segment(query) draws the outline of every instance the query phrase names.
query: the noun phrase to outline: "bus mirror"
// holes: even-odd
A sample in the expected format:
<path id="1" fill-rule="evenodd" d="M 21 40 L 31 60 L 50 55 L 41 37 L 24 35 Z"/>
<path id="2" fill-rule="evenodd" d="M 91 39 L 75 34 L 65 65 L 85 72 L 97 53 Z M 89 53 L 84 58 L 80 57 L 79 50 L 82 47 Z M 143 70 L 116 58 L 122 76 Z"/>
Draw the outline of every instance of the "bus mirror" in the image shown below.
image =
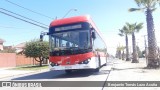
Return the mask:
<path id="1" fill-rule="evenodd" d="M 44 35 L 49 35 L 49 33 L 47 32 L 41 32 L 40 37 L 40 41 L 44 41 L 43 40 Z"/>
<path id="2" fill-rule="evenodd" d="M 92 38 L 95 39 L 96 39 L 96 37 L 95 32 L 92 32 Z"/>
<path id="3" fill-rule="evenodd" d="M 40 35 L 40 41 L 43 41 L 43 35 Z"/>

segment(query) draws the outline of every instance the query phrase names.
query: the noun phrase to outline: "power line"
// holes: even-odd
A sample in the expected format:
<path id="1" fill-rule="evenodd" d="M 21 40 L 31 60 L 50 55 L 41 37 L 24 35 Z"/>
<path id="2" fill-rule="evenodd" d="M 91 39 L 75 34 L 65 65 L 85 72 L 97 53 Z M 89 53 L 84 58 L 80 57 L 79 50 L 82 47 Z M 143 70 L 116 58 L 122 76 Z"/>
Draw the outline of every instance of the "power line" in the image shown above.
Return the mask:
<path id="1" fill-rule="evenodd" d="M 0 13 L 4 14 L 11 17 L 15 18 L 20 20 L 31 24 L 42 28 L 45 29 L 49 30 L 48 29 L 48 28 L 34 23 L 23 19 L 12 15 L 2 11 L 0 11 Z"/>
<path id="2" fill-rule="evenodd" d="M 34 20 L 21 15 L 8 10 L 4 9 L 5 8 L 0 8 L 1 9 L 8 12 L 16 15 L 21 17 L 32 21 L 43 25 L 48 26 L 48 25 L 42 23 Z"/>
<path id="3" fill-rule="evenodd" d="M 12 2 L 8 0 L 4 0 L 14 5 L 24 9 L 33 13 L 37 14 L 41 16 L 46 17 L 53 20 L 53 18 L 45 15 L 38 12 L 36 12 L 32 10 L 29 9 L 17 4 Z"/>
<path id="4" fill-rule="evenodd" d="M 8 26 L 4 26 L 0 25 L 0 28 L 4 28 L 15 29 L 27 29 L 28 31 L 28 28 L 20 27 L 16 27 Z M 36 29 L 29 29 L 32 30 L 38 30 Z"/>

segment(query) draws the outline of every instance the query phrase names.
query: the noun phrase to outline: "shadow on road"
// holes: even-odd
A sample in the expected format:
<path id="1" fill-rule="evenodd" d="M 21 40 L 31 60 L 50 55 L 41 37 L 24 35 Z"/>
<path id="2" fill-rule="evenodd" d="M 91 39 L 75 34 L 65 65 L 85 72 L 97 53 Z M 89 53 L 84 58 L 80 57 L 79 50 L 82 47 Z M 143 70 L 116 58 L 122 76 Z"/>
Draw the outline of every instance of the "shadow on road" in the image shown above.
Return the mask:
<path id="1" fill-rule="evenodd" d="M 123 70 L 136 69 L 144 69 L 141 67 L 135 67 L 131 68 L 112 68 L 112 70 L 117 71 Z"/>
<path id="2" fill-rule="evenodd" d="M 30 74 L 23 76 L 25 75 L 21 76 L 20 76 L 16 78 L 11 79 L 13 80 L 37 80 L 46 79 L 50 80 L 54 79 L 67 78 L 83 77 L 87 77 L 91 75 L 96 75 L 109 74 L 110 71 L 106 70 L 102 70 L 99 72 L 95 72 L 92 70 L 80 70 L 76 71 L 71 72 L 73 73 L 67 74 L 63 71 L 48 71 L 34 74 Z"/>
<path id="3" fill-rule="evenodd" d="M 131 68 L 112 68 L 113 71 L 117 71 L 128 70 L 137 70 L 134 72 L 145 73 L 146 73 L 148 69 L 149 70 L 159 70 L 157 69 L 149 69 L 145 67 L 133 67 Z"/>
<path id="4" fill-rule="evenodd" d="M 80 70 L 76 71 L 73 71 L 73 72 L 69 74 L 65 74 L 59 75 L 55 77 L 54 78 L 54 79 L 65 78 L 70 78 L 83 77 L 87 77 L 93 75 L 91 76 L 96 75 L 110 74 L 108 73 L 111 71 L 107 70 L 101 70 L 100 72 L 96 72 L 93 70 Z"/>
<path id="5" fill-rule="evenodd" d="M 31 80 L 44 79 L 52 79 L 52 77 L 54 77 L 60 74 L 63 74 L 65 72 L 61 71 L 46 71 L 44 72 L 38 73 L 34 73 L 21 76 L 20 76 L 16 78 L 11 79 L 14 80 Z"/>

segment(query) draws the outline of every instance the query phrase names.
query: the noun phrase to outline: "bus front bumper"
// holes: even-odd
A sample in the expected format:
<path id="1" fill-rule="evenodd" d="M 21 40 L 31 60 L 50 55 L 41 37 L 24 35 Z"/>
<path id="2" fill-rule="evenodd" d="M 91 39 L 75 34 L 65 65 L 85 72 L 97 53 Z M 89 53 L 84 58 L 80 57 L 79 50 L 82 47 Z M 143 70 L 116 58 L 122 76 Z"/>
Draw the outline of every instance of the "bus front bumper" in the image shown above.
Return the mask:
<path id="1" fill-rule="evenodd" d="M 50 68 L 50 70 L 69 70 L 70 68 L 70 70 L 74 69 L 72 70 L 77 69 L 93 69 L 97 68 L 96 65 L 91 65 L 93 66 L 86 64 L 78 64 L 74 65 L 69 65 L 57 66 L 51 67 L 53 66 L 49 66 Z"/>

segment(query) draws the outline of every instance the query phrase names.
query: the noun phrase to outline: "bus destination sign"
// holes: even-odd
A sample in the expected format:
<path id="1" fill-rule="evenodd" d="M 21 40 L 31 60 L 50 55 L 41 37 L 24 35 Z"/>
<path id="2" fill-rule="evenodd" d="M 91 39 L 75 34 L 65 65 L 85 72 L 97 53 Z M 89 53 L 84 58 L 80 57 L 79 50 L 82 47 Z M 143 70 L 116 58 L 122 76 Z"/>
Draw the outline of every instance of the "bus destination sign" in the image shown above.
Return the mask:
<path id="1" fill-rule="evenodd" d="M 55 28 L 56 33 L 58 31 L 63 31 L 67 30 L 78 29 L 82 28 L 82 25 L 80 24 L 76 24 L 78 25 L 67 26 L 59 27 Z"/>

